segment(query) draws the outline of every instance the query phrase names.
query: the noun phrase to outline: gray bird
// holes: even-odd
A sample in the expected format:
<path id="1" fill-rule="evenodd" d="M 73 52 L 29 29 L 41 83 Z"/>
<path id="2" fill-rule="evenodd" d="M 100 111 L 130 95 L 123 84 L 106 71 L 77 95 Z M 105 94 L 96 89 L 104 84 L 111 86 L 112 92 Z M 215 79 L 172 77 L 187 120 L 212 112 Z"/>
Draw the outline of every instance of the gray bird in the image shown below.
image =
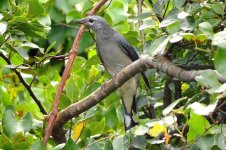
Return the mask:
<path id="1" fill-rule="evenodd" d="M 124 68 L 133 62 L 139 59 L 139 57 L 135 50 L 128 42 L 125 38 L 109 26 L 105 19 L 99 16 L 89 16 L 82 19 L 76 20 L 77 23 L 81 23 L 90 28 L 96 33 L 96 43 L 97 53 L 103 65 L 108 72 L 113 76 L 120 72 Z M 135 113 L 137 112 L 136 99 L 136 95 L 137 89 L 139 82 L 139 75 L 136 75 L 122 85 L 119 89 L 120 94 L 122 101 L 124 109 L 124 120 L 125 130 L 128 130 L 137 124 L 137 122 L 133 116 L 133 112 Z M 151 89 L 147 78 L 143 72 L 141 74 L 148 88 Z"/>

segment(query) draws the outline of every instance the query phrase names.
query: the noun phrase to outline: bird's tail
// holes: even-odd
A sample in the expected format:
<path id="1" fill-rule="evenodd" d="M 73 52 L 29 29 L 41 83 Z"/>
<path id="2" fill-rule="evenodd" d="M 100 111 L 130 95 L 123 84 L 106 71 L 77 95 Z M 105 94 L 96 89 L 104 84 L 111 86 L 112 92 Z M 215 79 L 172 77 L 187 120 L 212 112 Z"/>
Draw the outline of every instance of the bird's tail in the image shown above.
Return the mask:
<path id="1" fill-rule="evenodd" d="M 135 95 L 134 97 L 132 108 L 132 111 L 131 112 L 127 112 L 125 108 L 124 109 L 124 120 L 125 130 L 127 131 L 138 124 L 138 123 L 134 116 L 133 117 L 133 112 L 136 113 L 137 113 L 136 100 Z"/>

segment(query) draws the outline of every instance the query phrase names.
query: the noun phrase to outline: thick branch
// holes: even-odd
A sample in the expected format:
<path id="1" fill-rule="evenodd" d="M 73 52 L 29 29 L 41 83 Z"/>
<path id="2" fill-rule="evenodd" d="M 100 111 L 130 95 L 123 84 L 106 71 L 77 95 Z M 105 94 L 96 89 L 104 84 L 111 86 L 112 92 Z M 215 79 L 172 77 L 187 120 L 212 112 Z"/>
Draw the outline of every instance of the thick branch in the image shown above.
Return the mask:
<path id="1" fill-rule="evenodd" d="M 17 69 L 12 69 L 16 74 L 18 77 L 20 81 L 24 86 L 27 90 L 32 98 L 38 106 L 40 110 L 43 114 L 47 114 L 47 113 L 41 103 L 38 99 L 33 92 L 31 88 L 23 78 L 19 71 L 15 70 Z M 11 59 L 9 59 L 2 53 L 0 53 L 0 55 L 7 63 L 7 64 L 11 65 L 12 64 L 10 60 Z"/>
<path id="2" fill-rule="evenodd" d="M 141 57 L 141 58 L 125 68 L 121 71 L 113 78 L 107 81 L 99 88 L 91 94 L 80 101 L 71 105 L 60 112 L 59 113 L 57 117 L 55 126 L 52 134 L 55 139 L 61 139 L 61 141 L 60 142 L 64 141 L 62 139 L 64 137 L 63 126 L 66 122 L 72 118 L 77 116 L 89 109 L 97 104 L 102 100 L 109 95 L 124 83 L 132 77 L 136 75 L 138 73 L 144 71 L 149 68 L 155 68 L 163 72 L 172 77 L 178 78 L 179 80 L 188 82 L 195 81 L 195 77 L 199 75 L 203 71 L 187 71 L 180 68 L 170 62 L 169 60 L 162 56 L 157 56 L 155 59 L 146 55 Z M 61 133 L 63 134 L 58 134 Z"/>
<path id="3" fill-rule="evenodd" d="M 79 45 L 80 41 L 84 31 L 85 31 L 85 27 L 86 26 L 82 25 L 79 30 L 75 39 L 74 40 L 73 44 L 72 49 L 69 56 L 68 62 L 63 73 L 61 81 L 58 87 L 54 101 L 53 108 L 51 113 L 49 117 L 48 125 L 45 132 L 44 139 L 44 144 L 46 145 L 51 134 L 53 127 L 54 126 L 58 111 L 58 106 L 60 102 L 60 98 L 65 84 L 70 72 L 72 66 L 75 58 L 77 56 L 77 52 Z M 90 15 L 92 15 L 108 0 L 101 0 L 91 11 L 86 14 Z"/>

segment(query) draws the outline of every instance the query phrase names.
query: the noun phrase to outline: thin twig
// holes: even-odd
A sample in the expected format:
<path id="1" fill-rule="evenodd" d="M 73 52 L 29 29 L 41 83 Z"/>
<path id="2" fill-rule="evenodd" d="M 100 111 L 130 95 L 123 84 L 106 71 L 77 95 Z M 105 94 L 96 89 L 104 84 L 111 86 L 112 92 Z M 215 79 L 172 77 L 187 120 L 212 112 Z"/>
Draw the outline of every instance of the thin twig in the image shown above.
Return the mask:
<path id="1" fill-rule="evenodd" d="M 138 0 L 138 16 L 142 14 L 142 8 L 143 0 Z M 144 45 L 145 41 L 145 36 L 143 28 L 142 30 L 140 30 L 141 41 L 142 47 Z M 141 27 L 143 23 L 142 19 L 138 19 L 138 23 L 139 29 Z"/>
<path id="2" fill-rule="evenodd" d="M 24 86 L 27 90 L 34 101 L 35 101 L 39 108 L 42 113 L 46 115 L 47 113 L 41 103 L 35 95 L 31 89 L 31 88 L 23 78 L 19 71 L 15 70 L 17 69 L 12 69 L 16 74 L 18 77 L 20 81 Z M 2 53 L 0 51 L 0 56 L 8 63 L 6 64 L 12 65 L 11 61 Z"/>

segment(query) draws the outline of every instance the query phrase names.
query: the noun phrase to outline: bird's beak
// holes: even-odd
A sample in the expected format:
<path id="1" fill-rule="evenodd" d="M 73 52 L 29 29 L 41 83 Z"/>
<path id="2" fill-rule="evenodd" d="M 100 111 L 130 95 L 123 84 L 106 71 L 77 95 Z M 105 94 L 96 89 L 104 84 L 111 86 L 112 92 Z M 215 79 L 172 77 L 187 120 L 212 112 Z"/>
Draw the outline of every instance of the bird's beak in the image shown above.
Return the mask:
<path id="1" fill-rule="evenodd" d="M 85 19 L 79 19 L 75 20 L 75 23 L 84 24 L 85 24 Z"/>

